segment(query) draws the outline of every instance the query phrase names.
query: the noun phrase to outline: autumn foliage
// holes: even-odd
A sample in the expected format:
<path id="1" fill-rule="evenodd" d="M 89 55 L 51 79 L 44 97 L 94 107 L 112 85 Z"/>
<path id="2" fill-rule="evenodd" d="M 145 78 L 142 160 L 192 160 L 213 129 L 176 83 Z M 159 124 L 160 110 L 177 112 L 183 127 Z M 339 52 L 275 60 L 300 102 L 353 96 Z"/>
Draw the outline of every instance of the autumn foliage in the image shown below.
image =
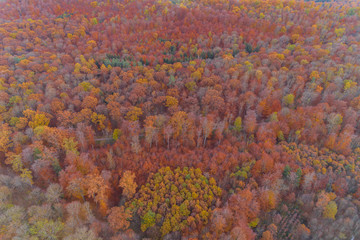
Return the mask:
<path id="1" fill-rule="evenodd" d="M 211 207 L 221 195 L 221 189 L 216 185 L 216 181 L 212 178 L 208 179 L 202 173 L 200 169 L 188 168 L 181 169 L 177 168 L 173 171 L 168 167 L 157 170 L 159 171 L 154 174 L 151 174 L 145 184 L 140 189 L 134 198 L 125 204 L 133 211 L 140 215 L 141 221 L 141 229 L 144 233 L 150 227 L 158 227 L 157 232 L 160 231 L 162 237 L 171 232 L 178 231 L 189 231 L 202 228 L 202 226 L 207 224 L 212 211 Z"/>
<path id="2" fill-rule="evenodd" d="M 4 0 L 0 5 L 0 239 L 175 239 L 360 239 L 360 138 L 359 134 L 360 88 L 360 6 L 357 0 L 312 1 L 298 0 L 204 0 L 194 1 L 182 0 L 168 1 L 142 0 L 106 1 L 32 0 L 24 1 Z"/>

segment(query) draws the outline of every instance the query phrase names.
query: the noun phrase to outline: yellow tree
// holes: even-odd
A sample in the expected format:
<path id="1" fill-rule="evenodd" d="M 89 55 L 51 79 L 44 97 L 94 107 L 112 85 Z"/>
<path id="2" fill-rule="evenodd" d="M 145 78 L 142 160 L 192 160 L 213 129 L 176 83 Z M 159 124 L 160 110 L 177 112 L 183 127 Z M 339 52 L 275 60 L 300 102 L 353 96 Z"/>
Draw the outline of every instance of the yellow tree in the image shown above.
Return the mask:
<path id="1" fill-rule="evenodd" d="M 95 124 L 97 125 L 98 130 L 103 130 L 105 128 L 104 121 L 106 120 L 106 116 L 102 114 L 98 114 L 94 112 L 93 112 L 91 116 L 91 121 Z"/>
<path id="2" fill-rule="evenodd" d="M 23 111 L 24 116 L 30 120 L 28 124 L 29 126 L 30 127 L 34 129 L 39 126 L 46 126 L 49 124 L 50 120 L 46 115 L 45 113 L 39 113 L 29 109 Z"/>
<path id="3" fill-rule="evenodd" d="M 16 172 L 20 172 L 23 167 L 22 159 L 20 154 L 11 153 L 7 153 L 6 155 L 7 157 L 5 161 L 5 163 L 11 165 L 13 170 Z"/>
<path id="4" fill-rule="evenodd" d="M 62 146 L 66 152 L 67 153 L 72 152 L 76 154 L 77 156 L 79 153 L 77 149 L 78 143 L 78 142 L 73 139 L 75 138 L 71 137 L 69 138 L 65 138 L 64 137 Z"/>
<path id="5" fill-rule="evenodd" d="M 205 177 L 200 169 L 188 168 L 186 167 L 182 169 L 178 168 L 173 171 L 168 167 L 158 169 L 158 173 L 151 173 L 145 185 L 141 186 L 140 190 L 135 194 L 133 198 L 128 200 L 125 205 L 133 211 L 138 213 L 141 218 L 141 230 L 144 232 L 155 225 L 160 228 L 161 238 L 167 234 L 174 231 L 183 231 L 189 227 L 198 229 L 207 224 L 210 215 L 217 198 L 221 196 L 221 189 L 217 187 L 215 179 Z"/>
<path id="6" fill-rule="evenodd" d="M 283 101 L 285 104 L 289 106 L 293 104 L 294 102 L 294 96 L 293 94 L 289 94 L 285 96 L 284 95 Z"/>
<path id="7" fill-rule="evenodd" d="M 323 213 L 324 218 L 326 218 L 335 220 L 335 216 L 337 213 L 337 205 L 335 201 L 330 201 L 325 207 Z"/>
<path id="8" fill-rule="evenodd" d="M 31 184 L 33 184 L 33 180 L 32 173 L 29 169 L 25 168 L 22 162 L 22 158 L 20 154 L 8 153 L 7 152 L 7 157 L 5 163 L 10 165 L 11 163 L 12 168 L 15 172 L 20 173 L 20 177 Z"/>
<path id="9" fill-rule="evenodd" d="M 135 107 L 133 107 L 127 112 L 126 119 L 132 121 L 137 121 L 139 118 L 143 113 L 141 108 Z"/>
<path id="10" fill-rule="evenodd" d="M 242 129 L 242 119 L 240 116 L 236 118 L 234 124 L 234 128 L 237 133 L 239 133 Z"/>
<path id="11" fill-rule="evenodd" d="M 166 107 L 174 107 L 172 106 L 176 107 L 178 105 L 178 101 L 175 97 L 171 96 L 166 96 L 166 104 L 165 102 Z"/>
<path id="12" fill-rule="evenodd" d="M 9 128 L 8 124 L 1 124 L 0 127 L 0 152 L 2 152 L 6 153 L 9 147 L 13 146 L 12 145 L 10 138 L 11 133 L 10 126 Z"/>

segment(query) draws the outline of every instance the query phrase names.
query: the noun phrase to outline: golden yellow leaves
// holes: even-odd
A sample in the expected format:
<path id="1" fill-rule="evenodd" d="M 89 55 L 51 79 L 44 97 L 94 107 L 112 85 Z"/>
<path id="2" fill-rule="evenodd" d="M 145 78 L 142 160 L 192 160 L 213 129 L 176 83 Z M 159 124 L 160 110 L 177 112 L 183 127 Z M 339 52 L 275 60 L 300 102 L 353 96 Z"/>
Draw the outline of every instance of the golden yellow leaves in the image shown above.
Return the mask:
<path id="1" fill-rule="evenodd" d="M 98 6 L 98 5 L 97 1 L 94 1 L 89 4 L 94 8 Z"/>
<path id="2" fill-rule="evenodd" d="M 10 139 L 11 131 L 8 125 L 9 124 L 1 124 L 0 127 L 0 151 L 6 153 L 8 149 L 8 148 L 12 146 L 11 140 Z"/>
<path id="3" fill-rule="evenodd" d="M 130 121 L 137 121 L 139 118 L 143 113 L 141 108 L 136 107 L 132 107 L 127 113 L 125 118 Z"/>
<path id="4" fill-rule="evenodd" d="M 346 29 L 344 28 L 336 28 L 335 31 L 334 31 L 337 37 L 342 37 L 344 34 Z"/>
<path id="5" fill-rule="evenodd" d="M 312 71 L 310 75 L 310 79 L 316 80 L 320 78 L 319 72 L 317 71 Z"/>
<path id="6" fill-rule="evenodd" d="M 337 196 L 333 193 L 331 193 L 321 192 L 318 197 L 318 200 L 316 204 L 316 207 L 320 208 L 323 212 L 323 216 L 324 218 L 335 219 L 335 216 L 337 212 L 337 205 L 335 201 L 333 201 L 336 197 Z"/>
<path id="7" fill-rule="evenodd" d="M 145 231 L 149 228 L 155 225 L 159 226 L 162 237 L 163 236 L 173 231 L 180 231 L 189 226 L 208 224 L 207 223 L 212 211 L 211 207 L 214 203 L 215 199 L 221 195 L 221 189 L 217 187 L 215 179 L 205 177 L 200 169 L 188 168 L 178 168 L 173 171 L 168 167 L 159 169 L 156 174 L 152 174 L 149 178 L 147 184 L 142 186 L 135 199 L 128 201 L 125 205 L 135 209 L 141 215 L 141 230 Z"/>
<path id="8" fill-rule="evenodd" d="M 232 12 L 236 14 L 237 13 L 241 11 L 241 9 L 240 8 L 236 6 L 232 6 Z"/>
<path id="9" fill-rule="evenodd" d="M 77 149 L 78 143 L 79 142 L 75 141 L 73 137 L 69 137 L 71 138 L 64 138 L 63 141 L 62 147 L 63 147 L 66 152 L 66 153 L 70 153 L 71 152 L 75 154 L 76 155 L 80 154 L 79 153 Z"/>
<path id="10" fill-rule="evenodd" d="M 119 129 L 114 129 L 113 134 L 113 138 L 115 141 L 122 135 L 122 131 Z"/>
<path id="11" fill-rule="evenodd" d="M 80 63 L 76 63 L 75 65 L 74 72 L 75 74 L 79 74 L 80 72 L 81 64 Z"/>
<path id="12" fill-rule="evenodd" d="M 34 129 L 39 126 L 46 126 L 49 124 L 50 120 L 46 113 L 36 112 L 30 109 L 26 109 L 28 110 L 23 111 L 24 116 L 29 119 L 29 127 L 30 127 Z"/>
<path id="13" fill-rule="evenodd" d="M 167 107 L 176 107 L 178 104 L 178 100 L 174 97 L 170 96 L 166 96 L 166 100 L 165 105 Z"/>
<path id="14" fill-rule="evenodd" d="M 283 100 L 285 104 L 289 106 L 293 104 L 294 102 L 294 96 L 293 94 L 289 94 L 285 96 L 284 96 Z"/>
<path id="15" fill-rule="evenodd" d="M 345 80 L 344 83 L 344 89 L 345 91 L 356 87 L 357 86 L 357 82 L 355 82 L 351 80 Z"/>
<path id="16" fill-rule="evenodd" d="M 21 172 L 20 177 L 31 184 L 33 184 L 32 176 L 31 171 L 27 168 L 24 167 L 22 160 L 21 154 L 16 154 L 11 152 L 6 154 L 7 158 L 6 157 L 5 163 L 12 166 L 12 169 L 16 172 Z"/>
<path id="17" fill-rule="evenodd" d="M 98 23 L 98 22 L 97 18 L 92 18 L 91 21 L 92 25 L 97 25 Z"/>
<path id="18" fill-rule="evenodd" d="M 88 60 L 87 61 L 83 55 L 81 55 L 80 58 L 81 65 L 80 63 L 76 63 L 74 69 L 74 73 L 76 74 L 83 73 L 88 74 L 92 72 L 92 70 L 96 69 L 97 67 L 93 58 L 91 58 Z"/>
<path id="19" fill-rule="evenodd" d="M 89 40 L 87 43 L 87 45 L 92 47 L 93 48 L 97 46 L 97 45 L 96 41 L 92 40 Z"/>
<path id="20" fill-rule="evenodd" d="M 91 121 L 95 124 L 97 125 L 98 130 L 103 130 L 105 128 L 104 121 L 106 120 L 106 116 L 102 114 L 98 114 L 94 112 L 93 112 L 91 116 Z"/>
<path id="21" fill-rule="evenodd" d="M 291 37 L 292 42 L 295 43 L 297 42 L 300 36 L 299 34 L 292 34 Z"/>

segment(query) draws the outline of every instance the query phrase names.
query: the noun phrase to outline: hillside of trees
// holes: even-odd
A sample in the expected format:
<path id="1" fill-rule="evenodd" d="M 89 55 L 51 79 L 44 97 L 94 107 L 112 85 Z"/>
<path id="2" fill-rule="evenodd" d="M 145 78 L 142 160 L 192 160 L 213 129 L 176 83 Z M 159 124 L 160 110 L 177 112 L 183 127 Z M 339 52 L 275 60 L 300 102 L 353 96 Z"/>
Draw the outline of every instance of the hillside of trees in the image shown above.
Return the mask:
<path id="1" fill-rule="evenodd" d="M 101 1 L 77 0 L 7 0 L 0 2 L 0 239 L 57 240 L 116 240 L 149 239 L 182 240 L 255 240 L 360 239 L 360 2 L 356 0 L 322 1 L 288 0 L 105 0 Z"/>

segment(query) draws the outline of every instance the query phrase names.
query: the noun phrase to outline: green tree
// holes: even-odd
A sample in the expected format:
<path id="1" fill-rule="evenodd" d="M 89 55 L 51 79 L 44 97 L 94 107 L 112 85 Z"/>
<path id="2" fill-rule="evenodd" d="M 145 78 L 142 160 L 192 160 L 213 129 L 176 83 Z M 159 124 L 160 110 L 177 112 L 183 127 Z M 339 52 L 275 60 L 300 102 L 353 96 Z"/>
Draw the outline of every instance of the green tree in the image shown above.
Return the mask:
<path id="1" fill-rule="evenodd" d="M 283 171 L 283 178 L 287 179 L 289 177 L 291 170 L 290 166 L 288 165 L 286 165 Z"/>
<path id="2" fill-rule="evenodd" d="M 150 226 L 151 227 L 155 225 L 155 220 L 156 214 L 150 210 L 141 218 L 141 229 L 143 232 L 147 230 Z"/>

